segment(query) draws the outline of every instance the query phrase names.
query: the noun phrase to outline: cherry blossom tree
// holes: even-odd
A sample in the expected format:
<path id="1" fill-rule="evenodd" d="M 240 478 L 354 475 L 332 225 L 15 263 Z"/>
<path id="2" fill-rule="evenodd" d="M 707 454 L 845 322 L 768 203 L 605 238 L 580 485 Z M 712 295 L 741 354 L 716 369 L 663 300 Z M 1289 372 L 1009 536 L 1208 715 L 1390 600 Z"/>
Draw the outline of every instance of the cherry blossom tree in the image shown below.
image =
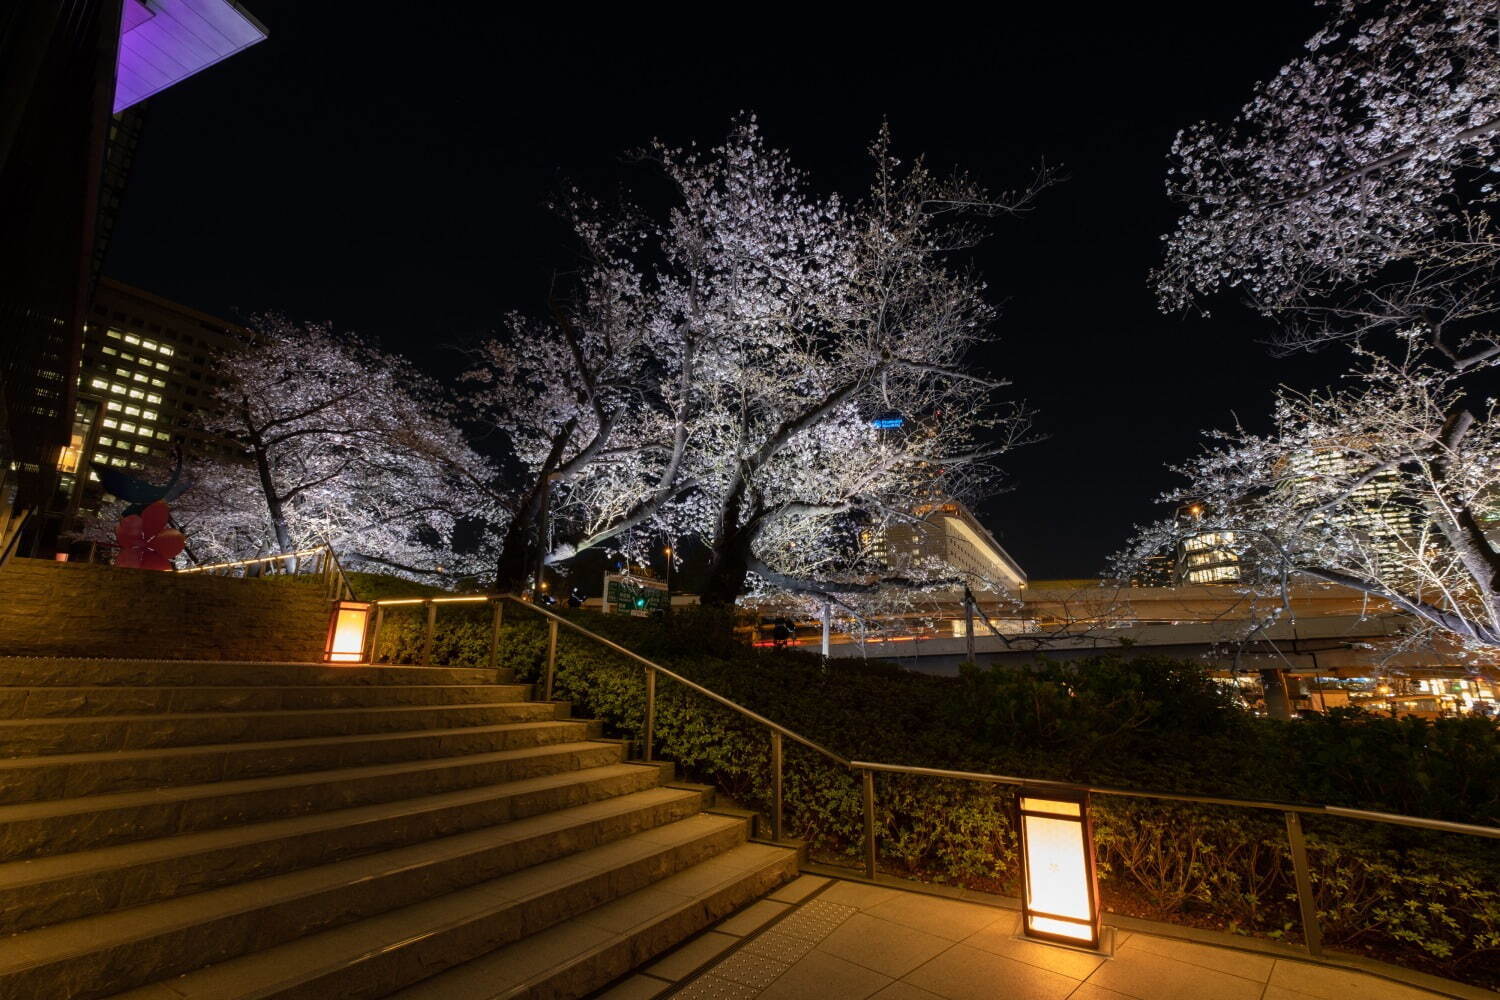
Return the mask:
<path id="1" fill-rule="evenodd" d="M 1187 532 L 1224 531 L 1236 538 L 1249 586 L 1282 592 L 1294 577 L 1341 584 L 1381 598 L 1411 614 L 1418 637 L 1436 632 L 1470 647 L 1500 647 L 1496 615 L 1500 565 L 1486 530 L 1495 513 L 1492 405 L 1483 399 L 1500 355 L 1495 291 L 1500 252 L 1492 220 L 1500 118 L 1500 51 L 1495 8 L 1490 0 L 1340 0 L 1304 54 L 1257 88 L 1239 115 L 1228 124 L 1200 123 L 1179 134 L 1167 190 L 1185 206 L 1153 281 L 1164 310 L 1202 308 L 1215 296 L 1235 292 L 1275 324 L 1281 353 L 1343 345 L 1352 351 L 1351 375 L 1324 393 L 1278 395 L 1271 434 L 1219 433 L 1202 456 L 1181 469 L 1188 482 L 1164 500 L 1201 502 L 1210 515 L 1199 525 L 1170 519 L 1145 529 L 1117 569 L 1175 545 Z"/>
<path id="2" fill-rule="evenodd" d="M 502 583 L 522 576 L 534 550 L 554 564 L 601 545 L 639 556 L 654 538 L 699 539 L 712 554 L 705 603 L 730 604 L 752 584 L 827 594 L 871 590 L 883 582 L 864 552 L 888 519 L 907 517 L 922 500 L 977 494 L 994 481 L 993 460 L 1027 435 L 1025 410 L 997 398 L 1005 382 L 969 368 L 968 352 L 991 336 L 995 315 L 981 282 L 954 261 L 983 235 L 983 219 L 1025 210 L 1048 176 L 1016 194 L 992 198 L 967 178 L 938 179 L 920 161 L 903 170 L 883 133 L 874 150 L 876 180 L 870 196 L 850 208 L 837 196 L 814 195 L 809 180 L 746 119 L 720 145 L 704 151 L 655 144 L 637 158 L 668 184 L 671 208 L 655 217 L 634 209 L 606 213 L 580 200 L 570 205 L 570 219 L 586 253 L 577 296 L 527 336 L 487 346 L 484 401 L 515 445 L 529 482 L 512 527 L 546 511 L 546 523 L 530 522 L 522 558 L 502 565 Z"/>
<path id="3" fill-rule="evenodd" d="M 1186 484 L 1161 498 L 1172 505 L 1198 504 L 1206 514 L 1188 530 L 1212 533 L 1239 556 L 1243 585 L 1285 604 L 1289 587 L 1297 580 L 1336 584 L 1359 591 L 1408 613 L 1415 624 L 1409 638 L 1456 642 L 1470 649 L 1500 649 L 1500 557 L 1490 539 L 1500 521 L 1500 437 L 1491 400 L 1477 413 L 1466 402 L 1462 379 L 1448 364 L 1435 364 L 1420 335 L 1411 335 L 1411 352 L 1398 361 L 1360 350 L 1361 368 L 1334 389 L 1305 394 L 1282 390 L 1277 397 L 1270 431 L 1261 435 L 1241 428 L 1211 435 L 1211 447 L 1179 470 Z M 1175 547 L 1186 525 L 1173 517 L 1146 528 L 1121 558 L 1123 568 L 1138 565 L 1146 555 Z"/>
<path id="4" fill-rule="evenodd" d="M 297 324 L 275 316 L 256 319 L 254 340 L 220 358 L 224 384 L 198 413 L 201 429 L 242 444 L 244 457 L 188 463 L 197 485 L 180 500 L 178 521 L 188 533 L 192 553 L 200 559 L 288 552 L 330 541 L 347 568 L 360 567 L 430 580 L 471 575 L 493 557 L 484 529 L 475 530 L 466 546 L 454 545 L 460 524 L 491 525 L 502 520 L 493 467 L 466 443 L 441 387 L 406 361 L 376 349 L 358 337 L 320 324 Z"/>
<path id="5" fill-rule="evenodd" d="M 1492 223 L 1500 116 L 1500 39 L 1492 0 L 1390 0 L 1380 3 L 1340 0 L 1327 26 L 1309 41 L 1306 54 L 1260 85 L 1237 117 L 1227 124 L 1202 122 L 1180 133 L 1173 146 L 1167 189 L 1186 209 L 1166 241 L 1166 263 L 1152 276 L 1164 309 L 1184 308 L 1226 291 L 1241 292 L 1255 309 L 1279 322 L 1282 348 L 1292 350 L 1420 328 L 1434 350 L 1461 371 L 1500 352 L 1492 327 L 1499 250 Z"/>

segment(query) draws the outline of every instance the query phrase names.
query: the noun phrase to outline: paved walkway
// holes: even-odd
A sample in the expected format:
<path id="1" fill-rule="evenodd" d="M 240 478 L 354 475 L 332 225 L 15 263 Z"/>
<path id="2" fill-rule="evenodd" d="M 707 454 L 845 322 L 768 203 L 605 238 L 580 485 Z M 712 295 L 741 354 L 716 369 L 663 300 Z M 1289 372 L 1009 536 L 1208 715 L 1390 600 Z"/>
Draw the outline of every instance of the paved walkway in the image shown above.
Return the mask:
<path id="1" fill-rule="evenodd" d="M 1417 1000 L 1441 996 L 1366 974 L 1138 933 L 1118 931 L 1115 955 L 1110 959 L 1017 939 L 1018 914 L 1007 910 L 894 889 L 808 875 L 729 918 L 602 995 L 601 1000 L 651 1000 L 660 996 L 692 1000 L 1141 1000 Z"/>

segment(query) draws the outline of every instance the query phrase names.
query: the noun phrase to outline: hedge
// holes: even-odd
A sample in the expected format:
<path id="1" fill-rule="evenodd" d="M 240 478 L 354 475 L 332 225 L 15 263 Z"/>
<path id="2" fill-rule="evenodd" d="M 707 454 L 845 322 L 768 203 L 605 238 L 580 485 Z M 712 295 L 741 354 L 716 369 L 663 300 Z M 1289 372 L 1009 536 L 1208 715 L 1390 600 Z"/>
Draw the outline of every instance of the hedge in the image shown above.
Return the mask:
<path id="1" fill-rule="evenodd" d="M 698 613 L 647 620 L 571 612 L 568 617 L 850 758 L 1230 797 L 1320 802 L 1491 824 L 1500 816 L 1500 733 L 1492 719 L 1396 720 L 1346 713 L 1288 724 L 1257 718 L 1241 710 L 1197 665 L 1166 660 L 1103 657 L 1064 664 L 1040 662 L 1033 670 L 966 668 L 958 679 L 913 673 L 882 663 L 820 658 L 796 651 L 751 650 L 735 641 L 725 623 Z M 1500 843 L 1391 826 L 1314 817 L 1305 824 L 1324 943 L 1489 987 L 1500 985 Z M 1094 813 L 1103 900 L 1111 911 L 1272 938 L 1302 939 L 1282 813 L 1096 796 Z M 881 870 L 924 880 L 1017 894 L 1018 852 L 1010 787 L 884 774 L 875 780 Z M 769 738 L 764 728 L 663 678 L 657 686 L 657 753 L 747 807 L 770 812 Z M 788 740 L 784 762 L 785 825 L 821 862 L 858 865 L 863 833 L 861 794 L 855 774 Z M 613 734 L 637 738 L 643 725 L 644 675 L 639 665 L 563 628 L 554 696 L 574 701 L 576 713 L 603 719 Z M 489 609 L 457 605 L 442 609 L 433 662 L 485 666 L 489 647 Z M 545 658 L 546 628 L 538 615 L 508 607 L 500 660 L 522 680 L 537 680 Z M 413 662 L 421 646 L 421 609 L 388 617 L 377 656 L 388 662 Z"/>

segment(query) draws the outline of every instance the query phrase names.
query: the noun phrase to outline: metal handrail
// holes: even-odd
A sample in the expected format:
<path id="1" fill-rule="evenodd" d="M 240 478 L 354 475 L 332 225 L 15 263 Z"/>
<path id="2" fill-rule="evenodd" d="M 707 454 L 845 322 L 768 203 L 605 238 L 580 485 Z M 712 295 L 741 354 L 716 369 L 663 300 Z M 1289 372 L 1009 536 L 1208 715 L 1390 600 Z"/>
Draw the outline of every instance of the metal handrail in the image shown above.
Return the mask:
<path id="1" fill-rule="evenodd" d="M 461 597 L 437 597 L 376 600 L 376 628 L 371 641 L 372 652 L 381 631 L 385 606 L 422 605 L 428 608 L 421 663 L 429 666 L 438 604 L 492 602 L 493 610 L 489 666 L 498 666 L 498 646 L 504 603 L 509 600 L 547 618 L 549 628 L 544 700 L 552 700 L 560 625 L 629 658 L 645 667 L 646 703 L 642 747 L 644 760 L 653 760 L 656 677 L 660 673 L 771 731 L 772 799 L 772 839 L 783 840 L 783 738 L 788 738 L 861 775 L 864 829 L 863 846 L 865 875 L 873 880 L 877 875 L 878 847 L 875 825 L 875 773 L 888 773 L 1006 785 L 1041 791 L 1049 790 L 1282 812 L 1292 859 L 1306 950 L 1315 957 L 1323 953 L 1302 819 L 1302 815 L 1320 815 L 1499 839 L 1500 828 L 1344 807 L 1124 789 L 968 771 L 890 764 L 849 759 L 730 699 L 560 615 L 512 594 Z"/>
<path id="2" fill-rule="evenodd" d="M 325 590 L 330 600 L 354 600 L 355 593 L 346 576 L 331 544 L 325 541 L 322 545 L 286 553 L 278 553 L 268 556 L 187 567 L 176 571 L 183 574 L 194 573 L 206 573 L 218 575 L 226 571 L 260 565 L 295 561 L 293 575 L 305 565 L 304 560 L 312 566 L 310 573 L 319 573 L 323 578 Z"/>

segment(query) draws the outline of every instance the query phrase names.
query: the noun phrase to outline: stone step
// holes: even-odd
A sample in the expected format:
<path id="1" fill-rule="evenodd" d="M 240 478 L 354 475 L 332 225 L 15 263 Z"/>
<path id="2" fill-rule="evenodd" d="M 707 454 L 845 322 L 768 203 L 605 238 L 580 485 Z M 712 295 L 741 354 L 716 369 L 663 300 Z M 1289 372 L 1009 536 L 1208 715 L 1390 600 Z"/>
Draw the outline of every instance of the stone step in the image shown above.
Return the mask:
<path id="1" fill-rule="evenodd" d="M 514 671 L 479 668 L 357 665 L 334 665 L 304 662 L 0 657 L 0 684 L 11 686 L 193 686 L 211 683 L 216 686 L 391 685 L 447 684 L 460 685 L 511 683 Z"/>
<path id="2" fill-rule="evenodd" d="M 365 685 L 211 686 L 100 686 L 0 687 L 0 718 L 12 719 L 125 715 L 132 713 L 154 714 L 321 709 L 360 707 L 475 704 L 525 701 L 531 697 L 531 684 L 428 684 L 418 685 Z"/>
<path id="3" fill-rule="evenodd" d="M 422 706 L 396 706 L 261 712 L 210 712 L 191 714 L 138 715 L 0 720 L 0 751 L 12 757 L 60 753 L 77 753 L 267 740 L 493 725 L 555 719 L 558 709 L 553 703 L 527 702 Z"/>
<path id="4" fill-rule="evenodd" d="M 0 804 L 34 802 L 219 781 L 230 781 L 312 771 L 509 750 L 596 737 L 602 724 L 589 720 L 558 720 L 552 723 L 527 723 L 269 741 L 73 754 L 54 754 L 0 760 Z"/>
<path id="5" fill-rule="evenodd" d="M 601 988 L 798 874 L 795 852 L 749 843 L 608 904 L 392 994 L 388 1000 L 501 1000 L 581 997 Z"/>
<path id="6" fill-rule="evenodd" d="M 615 764 L 383 804 L 0 865 L 0 933 L 9 934 L 303 870 L 506 824 L 495 836 L 515 850 L 507 872 L 697 814 L 700 797 L 689 792 L 652 786 L 650 775 L 628 765 Z"/>
<path id="7" fill-rule="evenodd" d="M 590 911 L 602 921 L 630 919 L 606 905 L 637 893 L 634 902 L 665 909 L 688 900 L 686 893 L 652 894 L 646 887 L 731 851 L 743 843 L 743 825 L 717 817 L 699 815 L 570 856 L 233 959 L 176 978 L 158 988 L 149 987 L 122 995 L 133 1000 L 171 996 L 196 1000 L 239 998 L 339 998 L 343 1000 L 383 996 Z M 73 962 L 66 977 L 47 975 L 52 969 L 35 962 L 0 978 L 0 1000 L 49 995 L 26 990 L 76 986 L 78 1000 L 106 995 L 96 984 L 126 982 L 135 967 L 96 960 L 88 965 L 91 979 L 80 976 L 83 962 Z M 754 854 L 736 859 L 748 868 L 754 863 Z M 752 851 L 777 849 L 752 845 Z"/>
<path id="8" fill-rule="evenodd" d="M 504 751 L 227 781 L 0 806 L 0 861 L 55 855 L 113 845 L 417 797 L 621 761 L 621 750 L 616 745 L 584 742 L 594 725 L 584 722 L 528 723 L 550 741 L 543 745 Z M 560 742 L 563 733 L 575 742 Z M 654 769 L 638 769 L 655 777 Z"/>

